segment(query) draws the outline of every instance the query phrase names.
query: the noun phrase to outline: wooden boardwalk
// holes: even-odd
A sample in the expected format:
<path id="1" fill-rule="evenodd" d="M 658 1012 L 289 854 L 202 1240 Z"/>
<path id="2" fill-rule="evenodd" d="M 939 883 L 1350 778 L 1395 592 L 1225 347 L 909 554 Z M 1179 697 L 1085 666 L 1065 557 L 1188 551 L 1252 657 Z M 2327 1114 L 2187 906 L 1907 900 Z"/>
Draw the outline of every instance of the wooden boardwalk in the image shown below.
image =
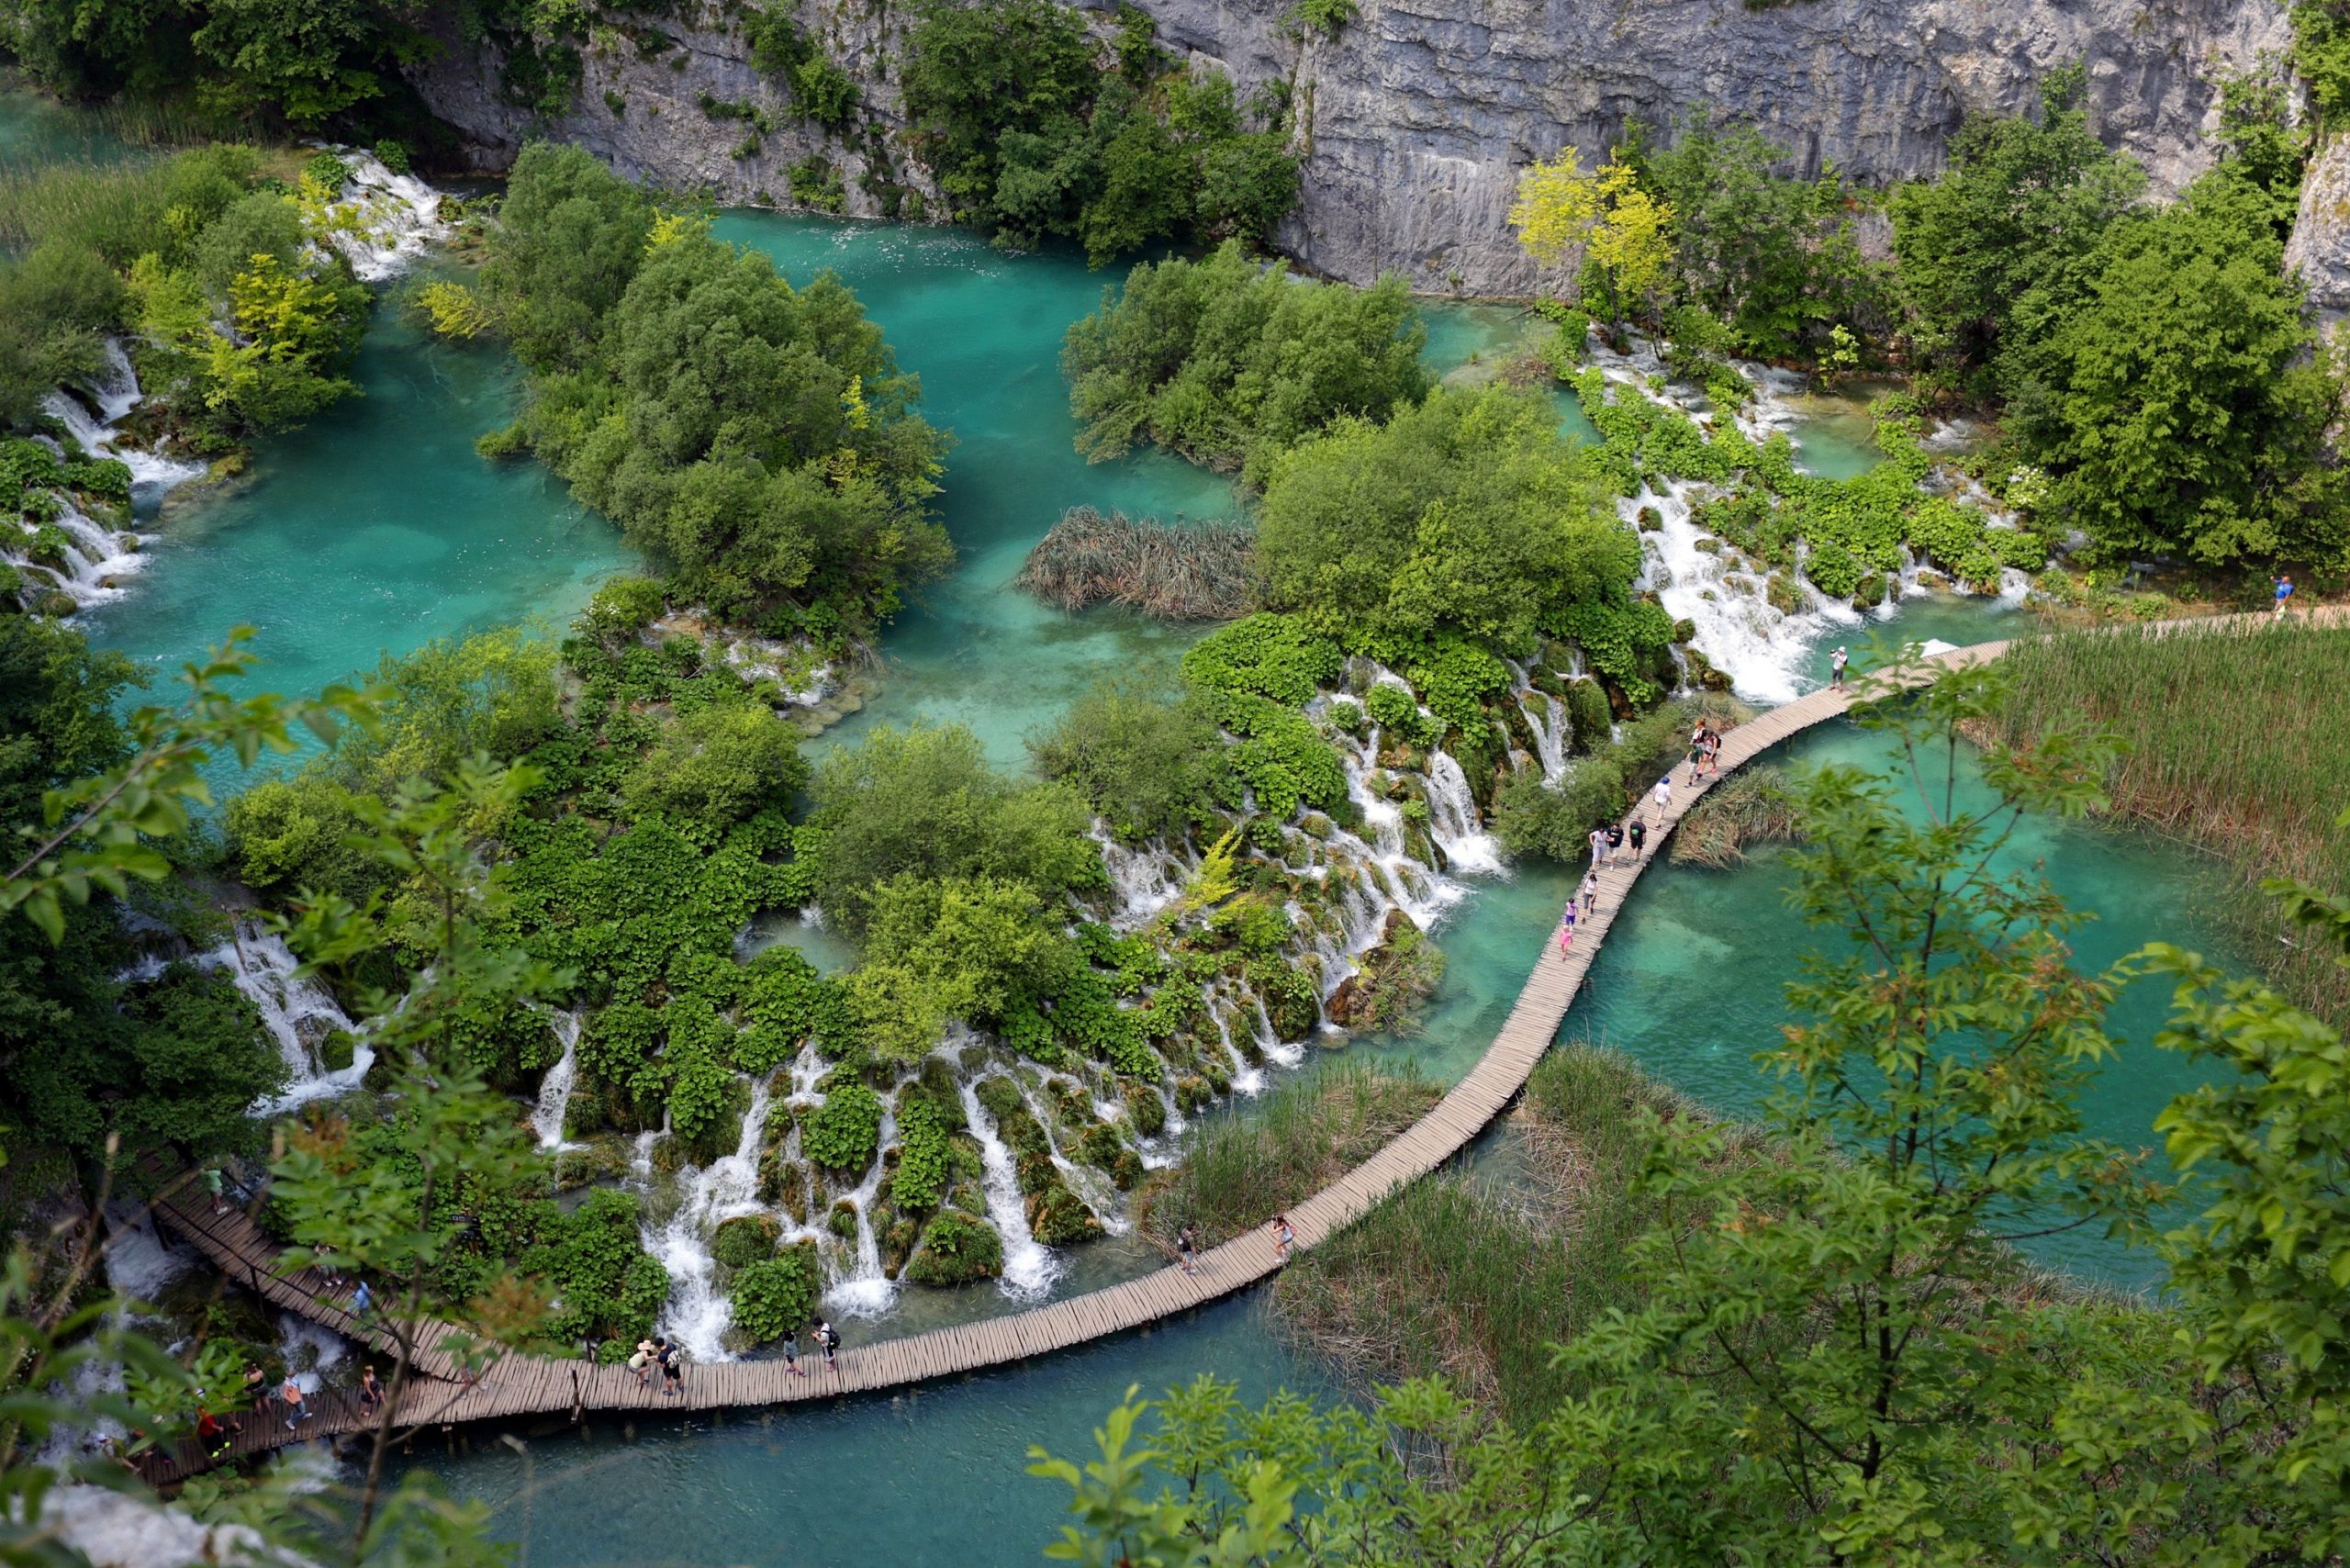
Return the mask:
<path id="1" fill-rule="evenodd" d="M 804 1375 L 792 1375 L 779 1359 L 688 1365 L 681 1396 L 666 1398 L 622 1366 L 590 1366 L 578 1360 L 506 1354 L 468 1386 L 439 1345 L 447 1325 L 423 1325 L 419 1342 L 426 1348 L 397 1416 L 402 1428 L 580 1412 L 686 1412 L 774 1405 L 890 1389 L 1007 1363 L 1109 1337 L 1201 1306 L 1272 1276 L 1281 1265 L 1269 1227 L 1259 1227 L 1202 1255 L 1196 1275 L 1170 1266 L 1136 1280 L 999 1317 L 842 1350 L 835 1366 L 803 1355 Z M 1300 1249 L 1331 1237 L 1401 1186 L 1438 1168 L 1481 1133 L 1520 1091 L 1550 1042 L 1645 865 L 1601 867 L 1597 911 L 1579 924 L 1571 952 L 1546 931 L 1531 972 L 1494 1041 L 1475 1066 L 1423 1118 L 1361 1164 L 1288 1211 Z M 155 1201 L 156 1213 L 220 1267 L 275 1305 L 349 1336 L 375 1350 L 386 1375 L 392 1340 L 380 1325 L 351 1316 L 347 1293 L 330 1292 L 315 1271 L 274 1272 L 280 1248 L 236 1209 L 218 1215 L 192 1175 L 167 1186 Z M 289 1430 L 283 1416 L 243 1415 L 244 1429 L 218 1457 L 198 1454 L 191 1442 L 150 1462 L 150 1477 L 164 1481 L 289 1442 L 363 1428 L 354 1397 L 330 1393 L 314 1401 L 315 1417 Z M 1763 713 L 1725 734 L 1719 759 L 1721 777 L 1798 733 L 1845 713 L 1855 694 L 1830 688 Z M 1651 859 L 1713 781 L 1693 789 L 1676 766 L 1672 806 L 1661 815 L 1644 800 Z M 1998 657 L 2009 644 L 1998 641 L 1942 652 L 1911 673 L 1912 681 Z"/>

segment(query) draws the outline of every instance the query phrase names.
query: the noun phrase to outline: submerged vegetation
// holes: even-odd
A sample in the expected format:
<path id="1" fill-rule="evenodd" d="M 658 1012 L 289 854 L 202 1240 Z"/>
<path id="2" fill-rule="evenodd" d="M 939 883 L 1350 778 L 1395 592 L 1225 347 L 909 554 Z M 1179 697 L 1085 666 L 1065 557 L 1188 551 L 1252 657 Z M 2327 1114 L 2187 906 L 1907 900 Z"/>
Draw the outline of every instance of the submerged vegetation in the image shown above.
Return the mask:
<path id="1" fill-rule="evenodd" d="M 1233 620 L 1259 607 L 1262 591 L 1256 565 L 1254 531 L 1243 525 L 1217 522 L 1169 524 L 1082 507 L 1071 509 L 1034 547 L 1013 586 L 1072 614 L 1102 603 L 1118 604 L 1162 621 Z"/>

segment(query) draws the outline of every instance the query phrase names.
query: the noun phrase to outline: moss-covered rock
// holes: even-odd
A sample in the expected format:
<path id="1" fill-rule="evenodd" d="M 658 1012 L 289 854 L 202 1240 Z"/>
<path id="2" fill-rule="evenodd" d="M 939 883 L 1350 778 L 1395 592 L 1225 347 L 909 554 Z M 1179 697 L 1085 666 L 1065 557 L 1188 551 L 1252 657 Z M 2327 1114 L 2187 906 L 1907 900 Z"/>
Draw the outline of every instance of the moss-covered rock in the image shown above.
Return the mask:
<path id="1" fill-rule="evenodd" d="M 1166 1107 L 1161 1098 L 1147 1085 L 1130 1085 L 1125 1090 L 1125 1098 L 1130 1117 L 1139 1135 L 1145 1137 L 1157 1137 L 1164 1130 L 1166 1120 Z"/>
<path id="2" fill-rule="evenodd" d="M 904 1267 L 903 1278 L 917 1283 L 946 1288 L 999 1276 L 1002 1267 L 1002 1246 L 1000 1235 L 990 1222 L 948 1207 L 934 1216 L 923 1230 L 919 1247 Z"/>
<path id="3" fill-rule="evenodd" d="M 733 1217 L 721 1223 L 712 1236 L 711 1255 L 718 1263 L 730 1269 L 741 1269 L 775 1254 L 781 1230 L 777 1221 L 765 1214 Z"/>
<path id="4" fill-rule="evenodd" d="M 844 1198 L 834 1202 L 827 1219 L 827 1227 L 834 1236 L 845 1240 L 854 1240 L 857 1234 L 858 1225 L 858 1214 L 855 1204 Z"/>

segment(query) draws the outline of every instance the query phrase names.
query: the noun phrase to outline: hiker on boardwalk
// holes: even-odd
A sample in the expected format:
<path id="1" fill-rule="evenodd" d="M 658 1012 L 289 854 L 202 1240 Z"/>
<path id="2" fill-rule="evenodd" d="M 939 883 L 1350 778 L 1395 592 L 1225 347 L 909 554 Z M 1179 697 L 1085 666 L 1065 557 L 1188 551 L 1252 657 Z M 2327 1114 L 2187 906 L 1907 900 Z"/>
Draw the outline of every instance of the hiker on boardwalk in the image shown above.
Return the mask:
<path id="1" fill-rule="evenodd" d="M 1187 1224 L 1179 1230 L 1177 1247 L 1179 1261 L 1183 1272 L 1189 1275 L 1196 1275 L 1199 1271 L 1196 1265 L 1197 1238 L 1195 1227 Z"/>
<path id="2" fill-rule="evenodd" d="M 1603 863 L 1606 851 L 1606 838 L 1604 830 L 1595 827 L 1586 835 L 1590 849 L 1592 868 L 1595 869 Z"/>
<path id="3" fill-rule="evenodd" d="M 665 1337 L 656 1339 L 655 1365 L 662 1380 L 662 1397 L 675 1397 L 680 1392 L 682 1384 L 681 1370 L 678 1364 L 678 1347 Z"/>
<path id="4" fill-rule="evenodd" d="M 216 1461 L 224 1457 L 230 1448 L 233 1436 L 242 1432 L 242 1425 L 232 1418 L 225 1420 L 214 1415 L 206 1407 L 199 1405 L 196 1426 L 196 1436 L 207 1455 Z"/>
<path id="5" fill-rule="evenodd" d="M 826 1320 L 820 1318 L 816 1323 L 814 1331 L 816 1339 L 822 1352 L 828 1369 L 836 1369 L 836 1354 L 841 1344 L 841 1337 L 836 1329 Z"/>
<path id="6" fill-rule="evenodd" d="M 650 1372 L 657 1349 L 654 1341 L 648 1338 L 640 1338 L 626 1365 L 636 1373 L 638 1388 L 642 1391 L 648 1386 Z"/>
<path id="7" fill-rule="evenodd" d="M 1719 772 L 1719 756 L 1722 745 L 1722 738 L 1719 733 L 1709 727 L 1707 731 L 1704 747 L 1704 760 L 1708 777 L 1718 777 Z"/>
<path id="8" fill-rule="evenodd" d="M 212 1213 L 216 1217 L 225 1213 L 227 1207 L 222 1172 L 217 1165 L 204 1167 L 203 1182 L 211 1200 Z"/>
<path id="9" fill-rule="evenodd" d="M 289 1374 L 280 1389 L 280 1398 L 287 1412 L 287 1417 L 285 1424 L 287 1429 L 293 1429 L 297 1422 L 309 1419 L 313 1414 L 308 1406 L 306 1394 L 295 1377 Z"/>
<path id="10" fill-rule="evenodd" d="M 364 1369 L 359 1389 L 360 1408 L 363 1415 L 371 1417 L 380 1408 L 384 1397 L 382 1386 L 373 1365 L 368 1363 Z"/>
<path id="11" fill-rule="evenodd" d="M 1652 792 L 1652 798 L 1657 816 L 1657 828 L 1661 832 L 1664 824 L 1665 819 L 1672 807 L 1673 795 L 1670 769 L 1659 778 Z"/>
<path id="12" fill-rule="evenodd" d="M 1625 839 L 1625 831 L 1622 823 L 1611 821 L 1606 828 L 1606 840 L 1607 847 L 1607 863 L 1612 866 L 1617 862 Z"/>
<path id="13" fill-rule="evenodd" d="M 1572 899 L 1565 909 L 1558 935 L 1559 945 L 1562 957 L 1571 951 L 1576 920 L 1576 904 Z"/>
<path id="14" fill-rule="evenodd" d="M 1599 883 L 1595 872 L 1587 873 L 1580 890 L 1583 912 L 1586 916 L 1595 912 L 1596 901 L 1599 891 Z"/>
<path id="15" fill-rule="evenodd" d="M 363 1279 L 357 1282 L 349 1308 L 350 1315 L 354 1317 L 365 1317 L 373 1308 L 372 1291 L 367 1282 Z"/>
<path id="16" fill-rule="evenodd" d="M 1849 655 L 1845 647 L 1840 644 L 1833 652 L 1831 662 L 1831 689 L 1841 690 L 1844 687 Z"/>
<path id="17" fill-rule="evenodd" d="M 1636 812 L 1626 826 L 1633 864 L 1637 865 L 1643 861 L 1647 825 Z"/>
<path id="18" fill-rule="evenodd" d="M 781 1338 L 781 1347 L 789 1374 L 805 1377 L 809 1374 L 799 1365 L 800 1350 L 797 1327 L 787 1328 Z"/>
<path id="19" fill-rule="evenodd" d="M 1281 1261 L 1286 1262 L 1290 1257 L 1295 1242 L 1294 1231 L 1286 1215 L 1282 1214 L 1276 1216 L 1272 1224 L 1277 1255 Z"/>
<path id="20" fill-rule="evenodd" d="M 2295 588 L 2289 574 L 2282 574 L 2275 581 L 2273 615 L 2281 619 L 2288 611 L 2290 600 L 2295 591 Z"/>

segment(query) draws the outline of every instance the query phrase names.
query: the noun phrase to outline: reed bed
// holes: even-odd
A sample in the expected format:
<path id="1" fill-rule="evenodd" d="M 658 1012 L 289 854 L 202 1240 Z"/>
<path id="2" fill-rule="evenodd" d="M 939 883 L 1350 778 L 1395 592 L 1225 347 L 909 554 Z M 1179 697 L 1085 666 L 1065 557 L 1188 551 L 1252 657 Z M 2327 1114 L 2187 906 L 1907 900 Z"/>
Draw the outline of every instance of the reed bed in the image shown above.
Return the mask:
<path id="1" fill-rule="evenodd" d="M 1745 863 L 1750 845 L 1800 841 L 1800 816 L 1782 768 L 1757 765 L 1740 770 L 1709 790 L 1684 817 L 1670 844 L 1671 862 L 1722 869 Z"/>
<path id="2" fill-rule="evenodd" d="M 2288 620 L 2248 624 L 2173 623 L 2155 633 L 2065 633 L 2020 643 L 2004 657 L 2014 689 L 1995 734 L 2015 743 L 2071 722 L 2118 729 L 2131 745 L 2107 780 L 2114 816 L 2216 852 L 2231 867 L 2231 887 L 2219 904 L 2249 937 L 2272 981 L 2335 1023 L 2350 1022 L 2350 975 L 2323 946 L 2283 924 L 2256 884 L 2264 877 L 2292 877 L 2336 893 L 2350 889 L 2350 829 L 2340 821 L 2350 801 L 2350 725 L 2330 709 L 2350 688 L 2350 633 Z"/>
<path id="3" fill-rule="evenodd" d="M 1137 1195 L 1136 1211 L 1147 1233 L 1169 1245 L 1185 1224 L 1197 1226 L 1203 1248 L 1268 1223 L 1279 1212 L 1320 1190 L 1404 1132 L 1434 1104 L 1442 1092 L 1413 1072 L 1387 1073 L 1360 1059 L 1343 1059 L 1316 1073 L 1285 1080 L 1264 1095 L 1208 1120 L 1192 1138 L 1181 1167 L 1158 1174 Z"/>
<path id="4" fill-rule="evenodd" d="M 1226 620 L 1244 616 L 1260 606 L 1262 592 L 1253 531 L 1242 524 L 1215 521 L 1170 525 L 1080 506 L 1069 510 L 1032 552 L 1013 585 L 1066 611 L 1075 612 L 1102 602 L 1124 604 L 1155 619 L 1172 621 Z"/>
<path id="5" fill-rule="evenodd" d="M 1638 1112 L 1646 1107 L 1670 1117 L 1702 1114 L 1677 1092 L 1645 1077 L 1630 1060 L 1612 1051 L 1579 1046 L 1557 1047 L 1537 1069 L 1506 1139 L 1483 1170 L 1440 1176 L 1408 1187 L 1289 1266 L 1275 1290 L 1275 1307 L 1285 1334 L 1335 1361 L 1364 1387 L 1440 1372 L 1483 1406 L 1522 1429 L 1577 1389 L 1573 1372 L 1553 1365 L 1550 1350 L 1612 1307 L 1636 1308 L 1642 1298 L 1628 1270 L 1632 1245 L 1659 1221 L 1657 1205 L 1629 1190 L 1647 1148 Z M 1733 1159 L 1752 1159 L 1757 1143 L 1735 1139 Z"/>

